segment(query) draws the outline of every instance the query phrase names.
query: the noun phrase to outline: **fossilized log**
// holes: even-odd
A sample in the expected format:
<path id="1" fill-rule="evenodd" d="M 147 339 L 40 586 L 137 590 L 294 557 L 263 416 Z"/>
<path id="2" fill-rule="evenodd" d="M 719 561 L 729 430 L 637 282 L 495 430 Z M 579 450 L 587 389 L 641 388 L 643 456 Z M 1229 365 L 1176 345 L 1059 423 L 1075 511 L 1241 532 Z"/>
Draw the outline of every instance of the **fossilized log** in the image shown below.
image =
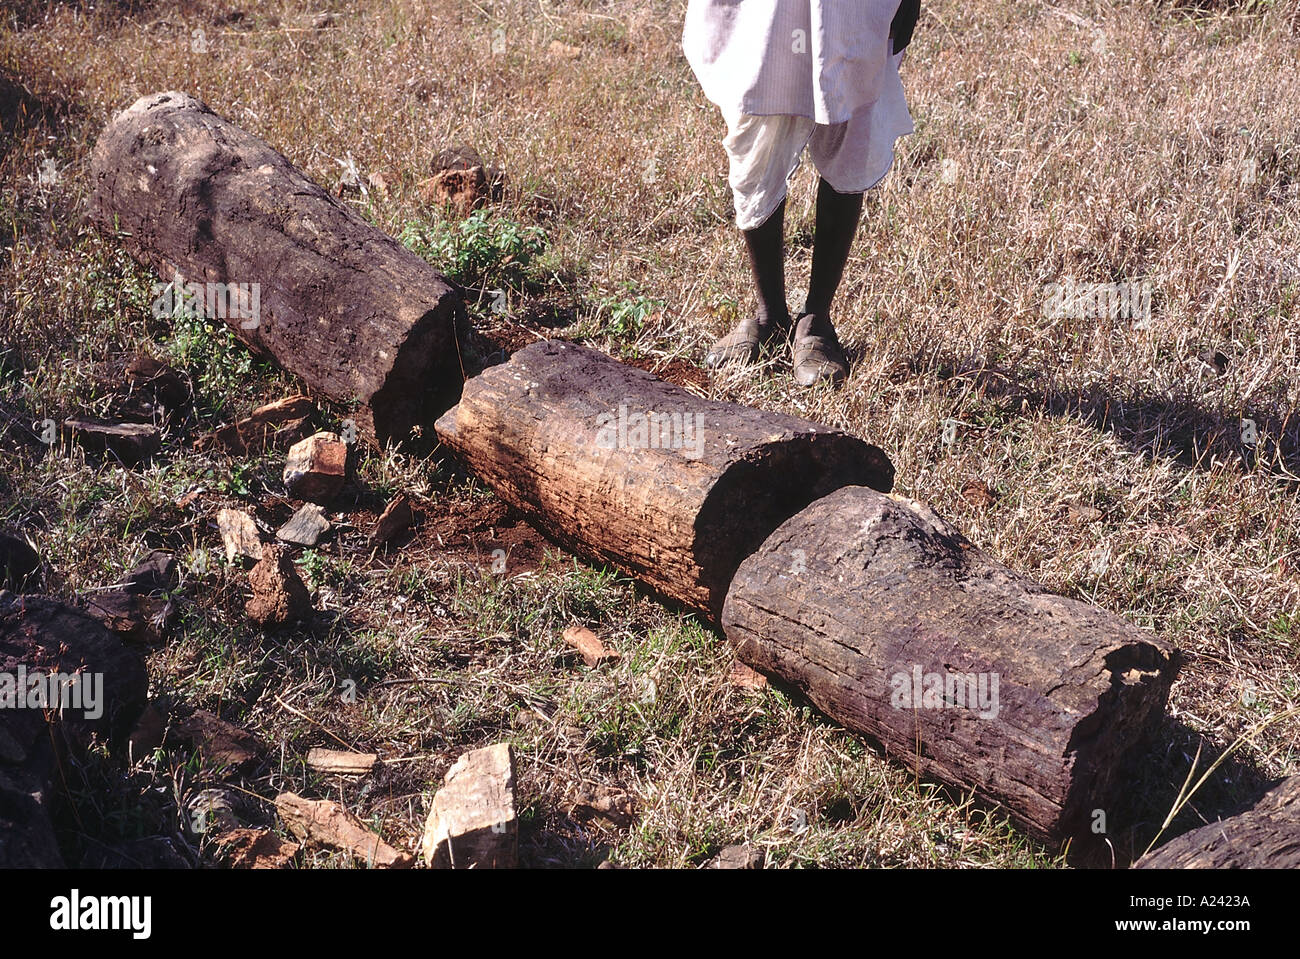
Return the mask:
<path id="1" fill-rule="evenodd" d="M 171 281 L 177 272 L 203 296 L 206 315 L 219 314 L 243 342 L 273 358 L 314 390 L 338 402 L 359 402 L 355 418 L 361 435 L 404 442 L 413 427 L 426 427 L 456 400 L 462 380 L 456 336 L 464 311 L 459 295 L 430 265 L 369 224 L 307 178 L 265 142 L 216 115 L 198 99 L 172 91 L 142 98 L 110 121 L 93 150 L 91 214 L 100 227 L 118 235 L 132 254 Z M 154 305 L 176 306 L 162 294 Z"/>
<path id="2" fill-rule="evenodd" d="M 1053 840 L 1086 829 L 1092 810 L 1112 808 L 1124 756 L 1160 719 L 1178 664 L 1168 645 L 1110 612 L 1056 594 L 989 558 L 924 505 L 856 487 L 837 490 L 784 523 L 739 568 L 727 597 L 721 623 L 742 661 L 799 688 L 827 715 L 853 730 L 867 734 L 921 773 L 1000 804 L 1030 833 Z"/>
<path id="3" fill-rule="evenodd" d="M 583 555 L 617 567 L 663 595 L 716 618 L 736 566 L 779 524 L 815 499 L 848 483 L 890 489 L 894 470 L 883 452 L 855 437 L 812 422 L 728 403 L 706 400 L 591 349 L 559 340 L 533 344 L 467 382 L 461 402 L 435 424 L 439 439 L 459 454 L 480 478 L 554 540 Z"/>
<path id="4" fill-rule="evenodd" d="M 1249 811 L 1196 829 L 1175 838 L 1138 861 L 1136 868 L 1251 868 L 1300 869 L 1300 774 L 1287 779 L 1264 796 Z"/>

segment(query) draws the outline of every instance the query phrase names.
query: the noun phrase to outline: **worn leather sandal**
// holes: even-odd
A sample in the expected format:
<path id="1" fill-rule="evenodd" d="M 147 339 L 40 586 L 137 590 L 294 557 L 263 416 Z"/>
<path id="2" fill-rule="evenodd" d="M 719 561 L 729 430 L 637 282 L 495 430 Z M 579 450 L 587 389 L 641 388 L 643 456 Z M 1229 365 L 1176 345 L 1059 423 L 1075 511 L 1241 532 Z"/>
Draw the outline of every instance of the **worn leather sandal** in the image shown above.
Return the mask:
<path id="1" fill-rule="evenodd" d="M 757 316 L 751 316 L 739 322 L 732 331 L 715 342 L 704 360 L 704 367 L 712 369 L 737 363 L 748 364 L 756 361 L 762 348 L 774 341 L 784 339 L 788 334 L 790 327 L 788 323 L 761 322 Z"/>
<path id="2" fill-rule="evenodd" d="M 848 371 L 848 363 L 835 331 L 830 322 L 813 314 L 805 314 L 799 317 L 792 340 L 792 363 L 795 382 L 801 386 L 812 386 L 823 381 L 835 386 L 845 381 Z"/>

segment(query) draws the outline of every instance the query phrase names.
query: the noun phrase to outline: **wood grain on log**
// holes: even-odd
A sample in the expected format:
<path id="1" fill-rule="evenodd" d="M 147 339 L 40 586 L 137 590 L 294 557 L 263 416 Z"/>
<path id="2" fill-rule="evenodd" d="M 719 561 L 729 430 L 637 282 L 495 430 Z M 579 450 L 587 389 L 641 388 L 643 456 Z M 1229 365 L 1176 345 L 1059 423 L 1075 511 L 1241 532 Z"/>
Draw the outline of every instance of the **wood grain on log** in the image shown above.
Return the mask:
<path id="1" fill-rule="evenodd" d="M 1300 869 L 1300 774 L 1285 780 L 1259 800 L 1251 809 L 1238 815 L 1198 828 L 1175 838 L 1138 861 L 1135 868 L 1249 868 Z"/>
<path id="2" fill-rule="evenodd" d="M 402 441 L 456 401 L 462 379 L 456 334 L 465 313 L 459 295 L 430 265 L 366 222 L 309 179 L 263 141 L 218 116 L 200 101 L 183 93 L 169 92 L 144 97 L 111 120 L 92 151 L 90 215 L 102 228 L 119 236 L 132 254 L 171 281 L 177 272 L 188 283 L 206 284 L 204 299 L 248 346 L 268 354 L 314 390 L 338 402 L 359 402 L 355 419 L 361 434 L 381 441 Z M 241 293 L 237 308 L 230 306 L 231 287 Z"/>
<path id="3" fill-rule="evenodd" d="M 560 341 L 533 344 L 467 382 L 460 404 L 436 422 L 439 439 L 463 457 L 473 471 L 510 504 L 526 514 L 540 530 L 575 552 L 617 567 L 667 597 L 716 618 L 735 567 L 779 524 L 815 499 L 849 483 L 890 489 L 894 470 L 882 450 L 827 426 L 784 415 L 702 398 L 588 348 Z"/>
<path id="4" fill-rule="evenodd" d="M 1111 808 L 1123 784 L 1116 775 L 1126 754 L 1160 719 L 1177 667 L 1176 655 L 1164 642 L 1100 608 L 1057 595 L 989 558 L 924 505 L 854 486 L 822 498 L 782 525 L 740 566 L 726 600 L 722 626 L 741 660 L 802 690 L 828 717 L 879 740 L 888 752 L 925 774 L 1000 804 L 1032 834 L 1053 840 L 1085 830 L 1092 810 Z"/>

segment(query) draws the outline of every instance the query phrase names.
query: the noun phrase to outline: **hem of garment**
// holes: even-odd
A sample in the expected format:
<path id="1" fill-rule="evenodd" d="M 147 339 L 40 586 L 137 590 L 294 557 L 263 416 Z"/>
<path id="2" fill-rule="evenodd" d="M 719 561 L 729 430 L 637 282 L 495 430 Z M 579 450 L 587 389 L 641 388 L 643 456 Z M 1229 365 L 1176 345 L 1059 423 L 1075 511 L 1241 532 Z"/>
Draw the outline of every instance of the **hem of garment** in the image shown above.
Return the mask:
<path id="1" fill-rule="evenodd" d="M 742 226 L 739 216 L 736 217 L 736 227 L 744 232 L 755 229 L 765 224 L 788 195 L 788 180 L 798 166 L 803 154 L 802 148 L 785 180 L 786 187 L 767 211 L 751 226 Z M 896 151 L 892 146 L 889 159 L 879 174 L 869 179 L 865 187 L 842 189 L 828 179 L 827 181 L 837 193 L 846 194 L 864 193 L 879 185 L 892 169 L 896 159 Z M 915 130 L 895 135 L 894 142 L 905 136 L 913 135 Z M 826 178 L 818 170 L 819 177 Z M 806 142 L 803 149 L 807 148 Z"/>

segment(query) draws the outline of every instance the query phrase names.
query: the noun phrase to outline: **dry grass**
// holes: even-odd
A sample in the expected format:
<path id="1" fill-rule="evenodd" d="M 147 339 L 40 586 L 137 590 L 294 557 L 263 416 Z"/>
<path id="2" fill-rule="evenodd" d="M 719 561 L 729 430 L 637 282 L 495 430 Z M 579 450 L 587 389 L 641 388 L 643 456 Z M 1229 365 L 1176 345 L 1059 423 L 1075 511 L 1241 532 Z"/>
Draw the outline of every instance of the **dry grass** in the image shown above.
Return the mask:
<path id="1" fill-rule="evenodd" d="M 928 501 L 999 558 L 1067 594 L 1091 599 L 1167 636 L 1193 656 L 1172 694 L 1169 720 L 1137 776 L 1131 807 L 1108 816 L 1118 862 L 1145 847 L 1173 802 L 1199 744 L 1213 758 L 1254 722 L 1297 705 L 1300 419 L 1300 22 L 1287 3 L 942 2 L 930 3 L 903 68 L 917 134 L 900 142 L 894 171 L 871 196 L 836 311 L 839 328 L 857 362 L 843 391 L 798 393 L 782 368 L 714 378 L 710 393 L 841 425 L 891 451 L 901 493 Z M 430 157 L 451 139 L 472 142 L 511 177 L 496 215 L 545 229 L 550 250 L 503 320 L 480 311 L 480 323 L 517 327 L 540 310 L 575 318 L 567 334 L 661 366 L 691 362 L 752 303 L 726 187 L 720 116 L 702 97 L 679 51 L 681 2 L 261 3 L 233 21 L 214 3 L 25 3 L 0 23 L 1 179 L 2 518 L 37 537 L 64 593 L 110 582 L 148 546 L 212 548 L 212 529 L 165 506 L 200 480 L 245 503 L 276 487 L 276 462 L 211 463 L 179 450 L 137 476 L 42 452 L 29 423 L 106 403 L 105 384 L 139 346 L 153 342 L 202 382 L 194 429 L 287 389 L 283 375 L 254 366 L 217 336 L 180 351 L 175 332 L 150 323 L 140 300 L 149 280 L 85 225 L 84 173 L 93 136 L 113 112 L 148 92 L 182 88 L 270 142 L 322 184 L 337 184 L 346 157 L 395 184 L 394 196 L 354 201 L 384 230 L 436 219 L 413 189 Z M 156 697 L 176 708 L 217 708 L 275 745 L 275 758 L 245 780 L 248 818 L 269 821 L 265 799 L 284 787 L 344 799 L 398 844 L 413 842 L 437 779 L 461 750 L 509 737 L 521 754 L 525 860 L 535 865 L 698 863 L 727 842 L 758 841 L 777 865 L 1052 865 L 1062 858 L 904 772 L 780 692 L 746 693 L 725 683 L 730 657 L 714 634 L 562 555 L 489 576 L 492 529 L 452 524 L 464 549 L 429 540 L 373 561 L 350 533 L 308 558 L 321 614 L 311 629 L 266 636 L 242 622 L 239 578 L 219 569 L 188 584 L 186 627 L 150 664 Z M 170 748 L 140 763 L 114 800 L 140 814 L 99 816 L 102 836 L 176 829 L 176 805 L 219 775 Z M 1231 811 L 1300 765 L 1295 719 L 1277 724 L 1220 768 L 1170 831 Z M 446 466 L 374 454 L 364 464 L 355 509 L 373 510 L 389 489 L 415 489 L 431 517 L 483 508 L 491 501 Z M 1070 277 L 1080 283 L 1151 281 L 1152 322 L 1045 317 L 1044 286 Z M 302 767 L 306 749 L 336 738 L 397 760 L 364 786 L 317 781 Z M 797 307 L 810 265 L 814 171 L 797 173 L 787 215 L 791 301 Z M 564 654 L 559 632 L 574 617 L 603 630 L 627 656 L 615 670 L 585 671 Z M 573 797 L 592 788 L 632 797 L 636 815 L 624 825 L 585 817 Z M 997 492 L 990 506 L 960 495 L 972 479 Z M 1242 445 L 1241 419 L 1257 422 L 1258 444 Z M 342 703 L 336 687 L 351 677 L 362 695 Z M 961 423 L 953 446 L 940 442 L 945 418 Z M 38 182 L 49 157 L 58 182 Z M 201 28 L 209 51 L 189 48 Z M 328 7 L 333 26 L 311 24 Z"/>

